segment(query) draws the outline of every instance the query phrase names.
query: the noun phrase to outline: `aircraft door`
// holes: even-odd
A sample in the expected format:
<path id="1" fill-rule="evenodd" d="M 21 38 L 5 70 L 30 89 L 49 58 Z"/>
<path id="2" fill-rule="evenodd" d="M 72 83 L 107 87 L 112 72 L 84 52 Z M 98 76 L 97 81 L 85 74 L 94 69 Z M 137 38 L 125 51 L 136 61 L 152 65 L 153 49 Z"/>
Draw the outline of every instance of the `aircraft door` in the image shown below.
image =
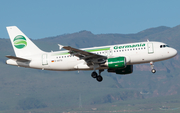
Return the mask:
<path id="1" fill-rule="evenodd" d="M 48 65 L 48 63 L 47 54 L 43 54 L 42 57 L 42 65 Z"/>
<path id="2" fill-rule="evenodd" d="M 154 53 L 153 43 L 148 43 L 148 54 L 150 54 Z"/>

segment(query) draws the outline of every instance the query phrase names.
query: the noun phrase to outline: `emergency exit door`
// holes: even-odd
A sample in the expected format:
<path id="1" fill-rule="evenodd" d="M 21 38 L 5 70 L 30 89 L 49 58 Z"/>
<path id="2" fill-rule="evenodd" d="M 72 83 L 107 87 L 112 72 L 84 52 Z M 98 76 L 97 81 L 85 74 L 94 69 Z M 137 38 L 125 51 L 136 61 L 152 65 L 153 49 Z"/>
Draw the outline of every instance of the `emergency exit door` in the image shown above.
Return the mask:
<path id="1" fill-rule="evenodd" d="M 148 43 L 148 54 L 150 54 L 154 53 L 153 43 Z"/>

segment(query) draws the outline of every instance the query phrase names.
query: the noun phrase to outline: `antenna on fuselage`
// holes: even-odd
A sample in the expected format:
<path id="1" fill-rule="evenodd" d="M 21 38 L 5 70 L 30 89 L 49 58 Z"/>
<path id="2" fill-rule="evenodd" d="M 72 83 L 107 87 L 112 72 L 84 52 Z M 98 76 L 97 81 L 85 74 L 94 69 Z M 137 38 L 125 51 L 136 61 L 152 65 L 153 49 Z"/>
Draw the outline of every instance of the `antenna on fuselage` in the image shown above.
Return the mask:
<path id="1" fill-rule="evenodd" d="M 149 39 L 147 39 L 147 42 L 149 42 Z"/>

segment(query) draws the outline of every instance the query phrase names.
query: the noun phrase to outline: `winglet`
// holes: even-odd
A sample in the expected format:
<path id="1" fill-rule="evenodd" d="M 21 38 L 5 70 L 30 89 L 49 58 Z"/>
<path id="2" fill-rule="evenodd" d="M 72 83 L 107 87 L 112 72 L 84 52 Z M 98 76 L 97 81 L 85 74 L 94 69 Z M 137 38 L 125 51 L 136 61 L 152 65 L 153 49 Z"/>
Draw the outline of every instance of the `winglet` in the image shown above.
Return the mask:
<path id="1" fill-rule="evenodd" d="M 65 46 L 58 44 L 60 50 Z"/>

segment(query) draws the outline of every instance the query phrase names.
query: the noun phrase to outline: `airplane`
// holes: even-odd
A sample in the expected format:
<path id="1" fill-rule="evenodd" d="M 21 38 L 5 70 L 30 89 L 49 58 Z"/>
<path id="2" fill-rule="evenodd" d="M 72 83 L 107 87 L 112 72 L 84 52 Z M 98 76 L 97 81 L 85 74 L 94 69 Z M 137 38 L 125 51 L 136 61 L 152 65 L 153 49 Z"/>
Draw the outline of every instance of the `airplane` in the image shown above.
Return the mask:
<path id="1" fill-rule="evenodd" d="M 69 46 L 65 46 L 58 44 L 60 51 L 53 52 L 47 52 L 40 50 L 17 26 L 8 26 L 7 29 L 13 48 L 15 52 L 15 56 L 8 55 L 5 57 L 10 58 L 6 62 L 6 64 L 12 65 L 20 67 L 32 68 L 44 70 L 65 71 L 94 70 L 90 75 L 100 83 L 104 78 L 100 75 L 106 68 L 108 72 L 125 75 L 133 73 L 133 65 L 135 64 L 150 63 L 151 67 L 151 72 L 154 73 L 157 71 L 154 68 L 154 62 L 165 60 L 169 59 L 177 55 L 177 50 L 173 48 L 162 42 L 151 41 L 147 40 L 147 42 L 141 42 L 122 44 L 111 45 L 98 47 L 87 48 L 79 49 Z M 96 72 L 98 69 L 99 73 Z M 66 50 L 61 50 L 63 48 Z"/>

